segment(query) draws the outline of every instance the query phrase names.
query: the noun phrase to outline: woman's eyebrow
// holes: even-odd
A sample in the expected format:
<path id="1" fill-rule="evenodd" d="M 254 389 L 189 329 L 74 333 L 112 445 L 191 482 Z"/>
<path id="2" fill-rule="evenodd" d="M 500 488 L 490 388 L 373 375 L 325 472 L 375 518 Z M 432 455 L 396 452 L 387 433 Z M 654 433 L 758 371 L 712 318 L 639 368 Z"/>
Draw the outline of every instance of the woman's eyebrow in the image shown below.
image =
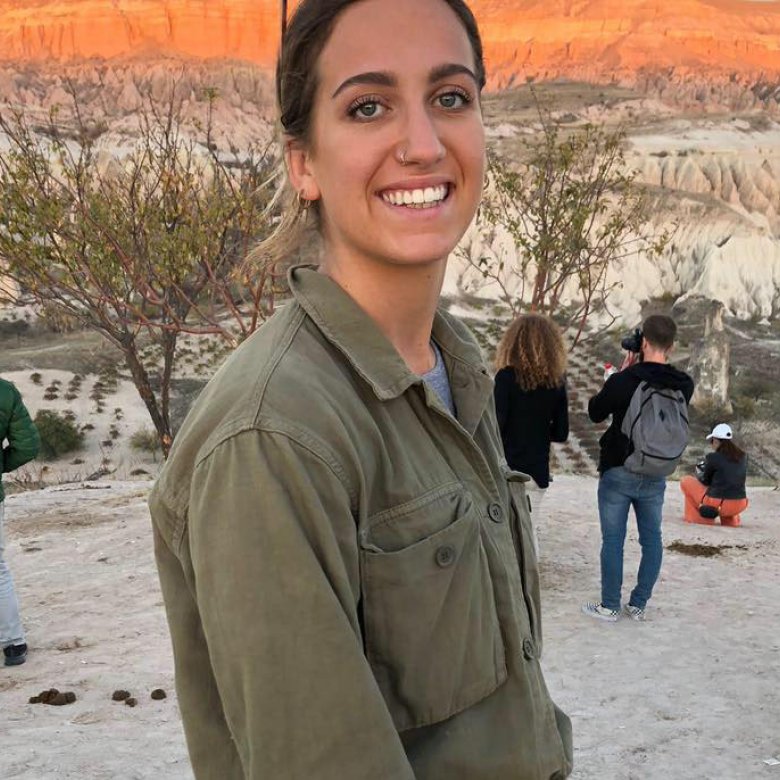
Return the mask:
<path id="1" fill-rule="evenodd" d="M 354 85 L 365 85 L 386 86 L 391 87 L 397 84 L 396 78 L 391 73 L 374 71 L 358 74 L 347 79 L 339 86 L 333 94 L 332 98 L 336 97 L 347 88 Z"/>
<path id="2" fill-rule="evenodd" d="M 466 75 L 472 79 L 477 84 L 479 83 L 476 75 L 471 69 L 464 65 L 455 63 L 438 66 L 432 69 L 429 75 L 429 81 L 433 83 L 455 75 Z"/>
<path id="3" fill-rule="evenodd" d="M 392 73 L 381 71 L 369 71 L 351 77 L 342 82 L 331 97 L 336 98 L 339 94 L 351 86 L 360 85 L 368 85 L 392 87 L 397 86 L 397 79 Z M 453 63 L 433 67 L 429 74 L 429 82 L 433 83 L 455 75 L 467 75 L 478 85 L 478 79 L 475 73 L 465 65 Z"/>

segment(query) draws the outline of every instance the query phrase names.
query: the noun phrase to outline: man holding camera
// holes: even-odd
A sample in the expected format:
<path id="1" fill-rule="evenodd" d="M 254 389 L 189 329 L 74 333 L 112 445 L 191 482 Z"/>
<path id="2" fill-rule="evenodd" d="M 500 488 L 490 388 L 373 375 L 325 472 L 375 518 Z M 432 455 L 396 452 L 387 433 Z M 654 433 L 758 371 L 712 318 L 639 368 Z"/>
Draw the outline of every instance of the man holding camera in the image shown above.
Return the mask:
<path id="1" fill-rule="evenodd" d="M 687 406 L 693 393 L 694 385 L 691 377 L 667 363 L 677 332 L 676 323 L 666 315 L 650 315 L 641 328 L 621 343 L 628 354 L 622 370 L 608 377 L 602 389 L 589 401 L 588 412 L 592 422 L 602 422 L 612 415 L 611 424 L 600 440 L 598 502 L 602 537 L 601 560 L 601 601 L 583 605 L 582 612 L 597 619 L 613 622 L 620 617 L 623 574 L 623 553 L 629 510 L 633 505 L 638 527 L 641 555 L 637 584 L 622 612 L 634 620 L 644 620 L 646 607 L 660 572 L 663 550 L 661 534 L 662 511 L 667 476 L 673 472 L 687 444 L 688 429 Z"/>

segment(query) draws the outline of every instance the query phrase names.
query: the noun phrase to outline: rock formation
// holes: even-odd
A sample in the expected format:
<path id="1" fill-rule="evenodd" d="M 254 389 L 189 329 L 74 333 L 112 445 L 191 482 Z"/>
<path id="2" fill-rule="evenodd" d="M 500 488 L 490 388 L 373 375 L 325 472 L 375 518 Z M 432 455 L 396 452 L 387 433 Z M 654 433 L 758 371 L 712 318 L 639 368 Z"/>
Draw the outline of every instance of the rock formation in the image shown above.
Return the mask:
<path id="1" fill-rule="evenodd" d="M 729 314 L 739 317 L 774 318 L 780 311 L 780 127 L 771 121 L 772 112 L 780 113 L 780 0 L 679 0 L 674 3 L 637 0 L 471 0 L 483 33 L 491 88 L 547 79 L 575 79 L 633 86 L 633 94 L 650 96 L 640 101 L 625 99 L 627 124 L 641 125 L 649 105 L 665 106 L 657 134 L 643 131 L 632 137 L 627 160 L 648 186 L 660 193 L 657 214 L 660 230 L 678 220 L 673 245 L 660 260 L 631 256 L 614 269 L 614 280 L 621 285 L 610 297 L 611 308 L 627 321 L 636 321 L 643 299 L 655 296 L 701 295 L 723 301 Z M 138 125 L 137 111 L 145 93 L 158 98 L 176 84 L 186 117 L 202 117 L 204 96 L 216 88 L 213 138 L 222 150 L 266 143 L 272 137 L 273 93 L 270 71 L 278 43 L 280 3 L 269 0 L 0 0 L 0 100 L 34 118 L 71 101 L 68 92 L 74 88 L 93 118 L 108 128 L 100 140 L 101 151 L 115 155 L 131 144 Z M 735 120 L 678 118 L 690 105 L 700 111 L 769 109 Z M 508 112 L 493 134 L 508 138 L 529 131 Z M 579 119 L 600 122 L 620 99 L 610 97 L 591 107 L 596 113 L 579 112 Z"/>
<path id="2" fill-rule="evenodd" d="M 640 180 L 649 186 L 653 194 L 649 206 L 655 232 L 671 231 L 672 239 L 662 256 L 652 259 L 643 254 L 631 254 L 615 263 L 608 272 L 609 311 L 595 317 L 592 323 L 608 326 L 613 314 L 626 326 L 641 320 L 643 302 L 656 298 L 684 301 L 695 296 L 722 302 L 727 315 L 740 319 L 771 320 L 780 316 L 780 126 L 770 122 L 762 130 L 729 117 L 718 120 L 705 119 L 696 124 L 676 119 L 661 119 L 654 134 L 639 132 L 630 136 L 629 166 L 640 171 Z M 483 276 L 457 259 L 452 263 L 447 288 L 498 298 L 501 290 L 486 285 Z M 504 236 L 480 236 L 472 229 L 462 245 L 472 258 L 484 256 L 511 260 L 514 250 Z M 510 294 L 520 294 L 520 287 L 507 278 Z M 563 299 L 577 297 L 573 287 Z"/>
<path id="3" fill-rule="evenodd" d="M 563 76 L 591 81 L 615 80 L 648 81 L 665 72 L 680 81 L 696 79 L 696 75 L 706 73 L 711 78 L 764 77 L 780 73 L 780 2 L 758 3 L 739 0 L 680 0 L 674 3 L 660 3 L 653 0 L 522 0 L 518 2 L 477 2 L 477 11 L 488 47 L 492 73 L 500 84 L 528 76 L 545 79 Z"/>
<path id="4" fill-rule="evenodd" d="M 147 60 L 160 55 L 180 55 L 198 58 L 228 58 L 245 60 L 268 67 L 274 60 L 279 35 L 279 3 L 275 0 L 88 0 L 0 0 L 0 59 L 21 61 L 60 60 L 66 61 L 143 55 Z"/>
<path id="5" fill-rule="evenodd" d="M 506 87 L 529 79 L 546 80 L 560 78 L 636 85 L 655 95 L 674 96 L 698 106 L 720 101 L 764 104 L 780 100 L 780 0 L 759 3 L 746 0 L 677 0 L 674 4 L 649 0 L 471 0 L 483 33 L 491 87 Z M 274 60 L 280 28 L 279 0 L 0 0 L 0 60 L 37 61 L 172 55 L 189 57 L 243 59 L 267 68 Z"/>
<path id="6" fill-rule="evenodd" d="M 690 299 L 684 304 L 687 309 L 696 304 L 703 312 L 704 330 L 703 337 L 692 345 L 690 358 L 687 369 L 695 382 L 695 390 L 691 402 L 692 406 L 701 410 L 710 408 L 730 415 L 732 410 L 729 393 L 730 345 L 723 323 L 724 305 L 719 301 L 700 298 L 696 301 Z"/>

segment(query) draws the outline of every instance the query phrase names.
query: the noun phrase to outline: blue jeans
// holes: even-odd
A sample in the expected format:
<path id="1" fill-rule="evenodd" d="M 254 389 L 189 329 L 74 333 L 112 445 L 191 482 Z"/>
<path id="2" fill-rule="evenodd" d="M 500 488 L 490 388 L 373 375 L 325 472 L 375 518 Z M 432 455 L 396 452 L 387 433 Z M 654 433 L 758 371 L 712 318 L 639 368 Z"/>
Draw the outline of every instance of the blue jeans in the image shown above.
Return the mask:
<path id="1" fill-rule="evenodd" d="M 4 548 L 4 534 L 3 530 L 4 508 L 4 502 L 0 502 L 0 649 L 12 644 L 22 644 L 25 640 L 19 615 L 19 611 L 11 573 L 3 558 Z"/>
<path id="2" fill-rule="evenodd" d="M 636 586 L 630 596 L 629 604 L 641 608 L 645 607 L 652 594 L 653 588 L 659 576 L 663 554 L 663 547 L 661 531 L 662 512 L 666 482 L 665 477 L 653 477 L 631 473 L 621 466 L 604 471 L 599 481 L 598 500 L 602 537 L 601 560 L 602 604 L 609 609 L 620 610 L 623 575 L 623 557 L 629 509 L 633 506 L 637 522 L 641 552 L 641 559 Z"/>

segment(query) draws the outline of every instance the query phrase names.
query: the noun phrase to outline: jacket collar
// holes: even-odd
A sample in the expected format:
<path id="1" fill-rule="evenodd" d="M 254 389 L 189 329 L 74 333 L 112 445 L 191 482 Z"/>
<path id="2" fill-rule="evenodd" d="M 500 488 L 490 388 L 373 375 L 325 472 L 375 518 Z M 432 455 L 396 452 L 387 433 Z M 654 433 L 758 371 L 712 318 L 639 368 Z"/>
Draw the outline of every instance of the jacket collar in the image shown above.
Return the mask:
<path id="1" fill-rule="evenodd" d="M 411 372 L 397 351 L 373 321 L 339 285 L 312 266 L 299 266 L 291 267 L 288 275 L 289 285 L 295 299 L 324 335 L 345 357 L 357 372 L 370 386 L 381 401 L 399 397 L 411 386 L 420 382 L 420 377 Z M 492 394 L 492 380 L 485 369 L 479 349 L 473 342 L 459 335 L 449 316 L 437 309 L 433 326 L 433 337 L 443 352 L 458 410 L 458 419 L 464 427 L 473 432 L 484 409 L 487 395 Z"/>

